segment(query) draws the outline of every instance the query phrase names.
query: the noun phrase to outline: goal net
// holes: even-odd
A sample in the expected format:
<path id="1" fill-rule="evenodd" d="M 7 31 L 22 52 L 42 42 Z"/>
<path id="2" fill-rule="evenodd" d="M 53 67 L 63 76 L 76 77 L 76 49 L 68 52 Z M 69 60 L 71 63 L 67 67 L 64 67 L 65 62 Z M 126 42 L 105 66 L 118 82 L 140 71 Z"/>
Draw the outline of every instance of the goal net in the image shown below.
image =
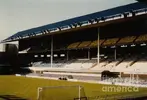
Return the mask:
<path id="1" fill-rule="evenodd" d="M 38 90 L 38 100 L 87 100 L 86 96 L 85 95 L 84 88 L 81 86 L 51 86 L 49 87 L 39 87 Z"/>

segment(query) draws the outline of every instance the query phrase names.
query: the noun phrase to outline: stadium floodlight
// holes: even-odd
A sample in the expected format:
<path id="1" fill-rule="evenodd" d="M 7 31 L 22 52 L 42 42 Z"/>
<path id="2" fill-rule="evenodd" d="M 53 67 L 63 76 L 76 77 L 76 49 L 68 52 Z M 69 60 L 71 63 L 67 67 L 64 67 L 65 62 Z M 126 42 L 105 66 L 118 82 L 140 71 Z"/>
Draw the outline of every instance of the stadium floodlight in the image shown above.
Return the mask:
<path id="1" fill-rule="evenodd" d="M 145 45 L 147 44 L 144 43 L 140 44 L 140 46 L 147 46 Z"/>
<path id="2" fill-rule="evenodd" d="M 117 15 L 113 15 L 113 20 L 119 19 L 122 18 L 122 14 L 115 14 Z"/>
<path id="3" fill-rule="evenodd" d="M 82 23 L 81 21 L 81 26 L 85 26 L 91 24 L 89 21 L 83 21 Z"/>
<path id="4" fill-rule="evenodd" d="M 133 44 L 132 43 L 131 47 L 135 47 L 137 45 Z"/>
<path id="5" fill-rule="evenodd" d="M 121 45 L 122 49 L 123 48 L 127 47 L 127 45 Z"/>
<path id="6" fill-rule="evenodd" d="M 111 48 L 116 48 L 116 46 L 111 46 Z"/>
<path id="7" fill-rule="evenodd" d="M 107 46 L 102 47 L 105 48 L 107 48 Z"/>
<path id="8" fill-rule="evenodd" d="M 53 29 L 49 29 L 50 33 L 60 31 L 58 29 L 60 28 L 51 28 Z"/>
<path id="9" fill-rule="evenodd" d="M 147 8 L 142 8 L 144 9 L 140 9 L 133 11 L 136 13 L 136 17 L 138 15 L 146 14 L 147 10 Z"/>
<path id="10" fill-rule="evenodd" d="M 65 30 L 73 28 L 71 27 L 73 26 L 66 25 L 61 27 L 60 26 L 61 30 Z"/>

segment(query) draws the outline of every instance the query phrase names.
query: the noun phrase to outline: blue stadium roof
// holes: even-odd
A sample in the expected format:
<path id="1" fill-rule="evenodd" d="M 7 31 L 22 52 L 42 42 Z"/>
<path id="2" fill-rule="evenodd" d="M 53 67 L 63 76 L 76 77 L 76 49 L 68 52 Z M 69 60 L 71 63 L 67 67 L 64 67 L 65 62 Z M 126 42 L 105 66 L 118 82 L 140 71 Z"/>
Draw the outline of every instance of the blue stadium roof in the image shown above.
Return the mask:
<path id="1" fill-rule="evenodd" d="M 19 36 L 24 37 L 22 36 L 26 36 L 33 33 L 34 34 L 36 34 L 42 32 L 42 31 L 52 29 L 61 27 L 69 25 L 74 25 L 72 24 L 77 23 L 87 21 L 91 19 L 94 19 L 104 17 L 108 17 L 113 15 L 122 14 L 122 13 L 134 10 L 142 9 L 147 8 L 147 5 L 144 3 L 143 3 L 138 2 L 134 3 L 118 7 L 106 10 L 99 12 L 94 13 L 83 16 L 78 17 L 70 19 L 69 19 L 55 23 L 50 24 L 39 27 L 34 28 L 23 31 L 21 31 L 15 34 L 4 40 L 3 41 L 3 42 L 10 41 L 14 41 L 9 39 L 13 39 L 12 38 L 14 39 L 18 37 Z"/>

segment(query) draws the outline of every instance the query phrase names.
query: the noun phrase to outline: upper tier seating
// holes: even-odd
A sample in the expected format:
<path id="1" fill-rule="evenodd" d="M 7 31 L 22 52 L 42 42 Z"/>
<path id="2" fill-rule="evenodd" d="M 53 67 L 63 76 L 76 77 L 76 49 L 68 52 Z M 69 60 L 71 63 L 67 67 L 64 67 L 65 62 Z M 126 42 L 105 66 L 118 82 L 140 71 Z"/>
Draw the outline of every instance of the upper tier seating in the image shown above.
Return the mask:
<path id="1" fill-rule="evenodd" d="M 115 45 L 119 39 L 120 38 L 110 38 L 112 39 L 107 39 L 102 45 L 104 46 Z"/>
<path id="2" fill-rule="evenodd" d="M 78 48 L 84 48 L 89 46 L 91 42 L 92 41 L 86 41 L 82 42 L 81 44 L 79 44 Z"/>
<path id="3" fill-rule="evenodd" d="M 147 42 L 147 34 L 144 34 L 137 37 L 138 36 L 129 36 L 121 38 L 112 38 L 100 39 L 99 41 L 99 45 L 102 46 L 112 46 L 122 44 L 124 44 L 138 42 L 143 42 L 141 43 Z M 98 46 L 98 40 L 93 41 L 89 40 L 91 41 L 76 42 L 72 43 L 69 45 L 68 46 L 64 44 L 65 45 L 58 45 L 57 47 L 55 46 L 54 45 L 54 49 L 65 49 L 67 47 L 67 49 L 71 49 L 82 48 L 94 48 Z M 27 52 L 46 52 L 50 50 L 50 46 L 45 44 L 41 45 L 32 46 L 28 47 L 29 49 L 26 48 Z"/>
<path id="4" fill-rule="evenodd" d="M 136 38 L 136 36 L 129 36 L 127 37 L 121 38 L 118 42 L 118 44 L 130 43 L 134 43 L 133 42 Z"/>
<path id="5" fill-rule="evenodd" d="M 92 42 L 89 46 L 90 47 L 97 47 L 98 45 L 98 40 L 96 40 Z M 101 40 L 99 40 L 99 45 L 100 45 L 106 40 L 103 39 Z"/>
<path id="6" fill-rule="evenodd" d="M 134 41 L 137 42 L 143 42 L 147 41 L 147 34 L 143 34 L 145 35 L 141 35 Z"/>
<path id="7" fill-rule="evenodd" d="M 129 36 L 121 38 L 116 38 L 104 39 L 100 39 L 99 42 L 100 47 L 101 45 L 104 46 L 113 46 L 117 44 L 124 44 L 136 42 L 143 42 L 147 41 L 147 34 L 142 35 L 138 36 L 138 38 L 135 36 Z M 67 48 L 69 49 L 80 48 L 87 48 L 85 47 L 93 48 L 98 46 L 98 40 L 94 40 L 96 41 L 88 41 L 78 42 L 70 44 Z"/>
<path id="8" fill-rule="evenodd" d="M 80 43 L 81 42 L 78 42 L 70 44 L 70 45 L 66 48 L 71 49 L 77 48 Z"/>

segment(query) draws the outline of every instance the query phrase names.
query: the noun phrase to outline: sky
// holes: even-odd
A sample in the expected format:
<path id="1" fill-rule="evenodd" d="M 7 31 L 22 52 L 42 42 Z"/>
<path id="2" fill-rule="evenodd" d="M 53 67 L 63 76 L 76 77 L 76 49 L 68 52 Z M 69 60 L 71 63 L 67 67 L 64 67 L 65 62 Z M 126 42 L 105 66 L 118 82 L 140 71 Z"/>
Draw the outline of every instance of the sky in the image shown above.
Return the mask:
<path id="1" fill-rule="evenodd" d="M 92 13 L 108 9 L 123 5 L 129 4 L 137 1 L 133 0 L 0 0 L 0 41 L 20 31 L 44 25 L 56 22 L 67 19 L 75 17 Z"/>

